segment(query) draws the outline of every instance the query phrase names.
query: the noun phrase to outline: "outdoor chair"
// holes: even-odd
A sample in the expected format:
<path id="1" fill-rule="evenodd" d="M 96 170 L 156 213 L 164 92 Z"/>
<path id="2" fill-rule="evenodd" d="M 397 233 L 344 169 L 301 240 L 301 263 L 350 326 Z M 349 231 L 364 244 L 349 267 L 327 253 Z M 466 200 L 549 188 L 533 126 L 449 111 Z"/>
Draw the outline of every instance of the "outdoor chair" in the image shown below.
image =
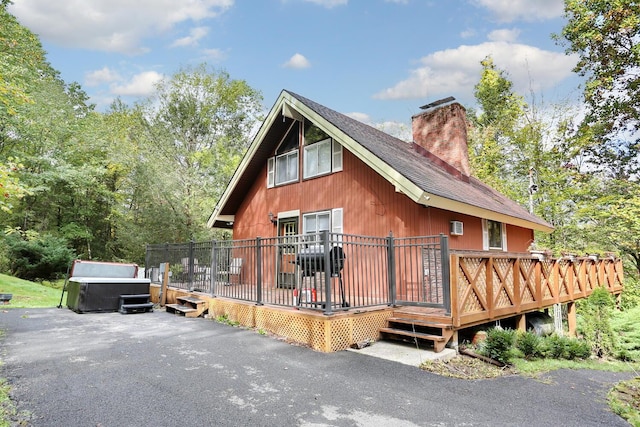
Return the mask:
<path id="1" fill-rule="evenodd" d="M 242 276 L 243 258 L 232 258 L 230 262 L 227 270 L 218 272 L 219 276 L 226 285 L 239 284 L 241 283 Z"/>

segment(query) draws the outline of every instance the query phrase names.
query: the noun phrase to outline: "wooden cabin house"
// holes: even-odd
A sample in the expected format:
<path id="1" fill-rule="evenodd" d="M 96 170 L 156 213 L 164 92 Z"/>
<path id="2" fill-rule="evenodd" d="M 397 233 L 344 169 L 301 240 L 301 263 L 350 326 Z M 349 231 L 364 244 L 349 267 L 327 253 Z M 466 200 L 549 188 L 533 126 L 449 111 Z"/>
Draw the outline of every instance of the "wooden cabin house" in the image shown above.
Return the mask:
<path id="1" fill-rule="evenodd" d="M 194 289 L 193 278 L 201 277 L 198 287 L 209 296 L 209 314 L 226 316 L 246 326 L 260 328 L 324 351 L 342 350 L 360 341 L 390 336 L 433 341 L 436 352 L 456 342 L 461 329 L 505 319 L 514 320 L 520 329 L 527 328 L 527 314 L 561 304 L 568 304 L 568 332 L 575 332 L 575 300 L 587 297 L 596 286 L 603 286 L 616 295 L 622 291 L 622 265 L 619 259 L 595 260 L 584 258 L 569 261 L 536 258 L 527 252 L 536 231 L 551 232 L 553 226 L 471 175 L 468 156 L 466 110 L 451 98 L 425 106 L 412 118 L 413 142 L 406 142 L 292 92 L 282 90 L 209 219 L 208 226 L 233 230 L 233 241 L 214 242 L 198 254 L 192 243 L 182 256 L 184 289 Z M 167 262 L 167 249 L 157 248 L 164 258 L 158 261 Z M 170 291 L 162 296 L 174 298 Z"/>

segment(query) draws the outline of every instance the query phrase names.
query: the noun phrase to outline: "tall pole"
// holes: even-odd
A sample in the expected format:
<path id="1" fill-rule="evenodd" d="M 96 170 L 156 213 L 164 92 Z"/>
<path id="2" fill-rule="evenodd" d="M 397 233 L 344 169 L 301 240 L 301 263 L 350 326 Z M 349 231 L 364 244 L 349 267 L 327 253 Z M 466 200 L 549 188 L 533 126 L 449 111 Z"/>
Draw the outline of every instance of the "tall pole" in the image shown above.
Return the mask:
<path id="1" fill-rule="evenodd" d="M 537 192 L 538 188 L 537 184 L 535 183 L 534 174 L 535 170 L 532 166 L 529 169 L 529 186 L 528 190 L 529 194 L 529 211 L 532 215 L 534 212 L 534 204 L 533 195 Z"/>
<path id="2" fill-rule="evenodd" d="M 538 185 L 536 184 L 536 180 L 534 176 L 535 170 L 532 166 L 529 169 L 529 211 L 532 215 L 534 212 L 534 205 L 533 196 L 538 190 Z M 555 303 L 553 306 L 553 310 L 554 330 L 558 335 L 562 336 L 564 331 L 562 320 L 562 311 L 561 304 Z"/>

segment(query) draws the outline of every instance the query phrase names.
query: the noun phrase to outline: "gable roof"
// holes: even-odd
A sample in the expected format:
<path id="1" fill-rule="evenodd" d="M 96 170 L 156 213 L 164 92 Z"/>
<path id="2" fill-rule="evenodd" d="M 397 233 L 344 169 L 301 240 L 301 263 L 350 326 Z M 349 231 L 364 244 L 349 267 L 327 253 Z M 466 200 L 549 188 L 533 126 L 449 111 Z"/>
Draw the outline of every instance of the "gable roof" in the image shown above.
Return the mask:
<path id="1" fill-rule="evenodd" d="M 531 214 L 520 205 L 473 177 L 462 179 L 443 167 L 442 163 L 419 153 L 408 143 L 299 95 L 283 90 L 261 127 L 209 219 L 208 226 L 228 228 L 237 209 L 279 141 L 293 119 L 307 118 L 392 184 L 396 190 L 404 194 L 416 203 L 541 231 L 552 231 L 553 227 L 541 218 Z"/>

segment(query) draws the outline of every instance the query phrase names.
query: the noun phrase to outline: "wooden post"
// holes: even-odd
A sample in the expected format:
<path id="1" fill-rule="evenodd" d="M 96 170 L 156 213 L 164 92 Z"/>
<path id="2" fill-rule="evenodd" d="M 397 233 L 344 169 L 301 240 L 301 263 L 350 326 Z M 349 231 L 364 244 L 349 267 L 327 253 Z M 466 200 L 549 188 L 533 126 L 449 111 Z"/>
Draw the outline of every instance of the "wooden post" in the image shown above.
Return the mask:
<path id="1" fill-rule="evenodd" d="M 486 260 L 486 272 L 485 270 L 486 278 L 485 276 L 486 285 L 485 294 L 486 310 L 488 314 L 488 319 L 491 320 L 493 319 L 494 306 L 493 283 L 493 258 L 490 254 Z"/>
<path id="2" fill-rule="evenodd" d="M 521 332 L 526 332 L 526 316 L 524 313 L 516 316 L 517 330 Z"/>
<path id="3" fill-rule="evenodd" d="M 573 337 L 577 337 L 577 330 L 576 307 L 576 302 L 570 302 L 567 304 L 568 318 L 568 330 L 569 336 Z"/>
<path id="4" fill-rule="evenodd" d="M 455 254 L 450 254 L 450 281 L 451 315 L 453 322 L 453 326 L 459 327 L 461 323 L 460 318 L 460 311 L 458 296 L 458 277 L 460 266 L 459 267 L 460 260 L 460 256 Z"/>
<path id="5" fill-rule="evenodd" d="M 161 293 L 160 298 L 160 306 L 164 306 L 166 303 L 167 296 L 166 295 L 168 286 L 169 276 L 169 263 L 167 262 L 168 263 L 164 263 L 164 267 L 163 280 L 160 293 Z"/>
<path id="6" fill-rule="evenodd" d="M 512 269 L 513 277 L 513 303 L 515 307 L 515 311 L 519 312 L 521 308 L 522 298 L 521 282 L 520 280 L 521 276 L 520 271 L 520 259 L 516 257 L 512 264 L 510 259 Z M 526 287 L 526 281 L 524 285 Z M 506 282 L 505 285 L 509 285 Z"/>
<path id="7" fill-rule="evenodd" d="M 554 328 L 555 332 L 560 336 L 563 336 L 564 334 L 562 319 L 562 313 L 561 304 L 557 303 L 553 305 L 553 310 Z"/>

